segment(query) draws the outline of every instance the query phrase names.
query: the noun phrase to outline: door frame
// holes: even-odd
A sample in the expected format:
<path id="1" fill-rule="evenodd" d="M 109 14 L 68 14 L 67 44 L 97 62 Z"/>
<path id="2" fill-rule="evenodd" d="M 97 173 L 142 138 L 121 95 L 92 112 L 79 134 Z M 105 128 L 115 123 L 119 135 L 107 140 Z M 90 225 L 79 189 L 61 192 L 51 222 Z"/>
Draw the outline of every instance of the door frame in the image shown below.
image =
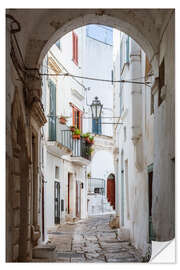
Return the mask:
<path id="1" fill-rule="evenodd" d="M 152 211 L 150 216 L 150 205 L 149 205 L 151 202 L 151 210 L 152 208 L 153 189 L 153 163 L 151 164 L 147 167 L 148 181 L 148 240 L 150 244 L 152 242 L 150 241 L 155 241 L 156 239 L 155 234 L 153 230 L 152 215 Z M 152 174 L 152 180 L 151 178 L 152 183 L 150 183 L 150 174 Z M 151 199 L 150 197 L 150 193 L 151 192 Z M 150 187 L 151 187 L 151 191 L 150 191 Z"/>
<path id="2" fill-rule="evenodd" d="M 60 224 L 61 216 L 61 202 L 60 189 L 60 182 L 56 181 L 54 181 L 54 224 Z M 56 202 L 55 204 L 56 196 L 56 185 L 58 185 L 59 187 L 59 191 L 58 198 L 57 198 L 59 203 L 58 206 L 59 217 L 58 215 L 56 218 Z"/>

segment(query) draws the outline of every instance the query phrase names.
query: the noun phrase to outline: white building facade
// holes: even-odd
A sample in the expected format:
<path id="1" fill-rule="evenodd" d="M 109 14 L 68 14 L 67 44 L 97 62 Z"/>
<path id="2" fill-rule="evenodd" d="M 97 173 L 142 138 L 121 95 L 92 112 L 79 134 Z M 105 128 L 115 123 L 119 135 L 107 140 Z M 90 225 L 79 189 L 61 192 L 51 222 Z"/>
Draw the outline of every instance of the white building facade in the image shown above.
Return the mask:
<path id="1" fill-rule="evenodd" d="M 113 152 L 113 141 L 112 137 L 113 133 L 113 118 L 112 120 L 113 112 L 113 85 L 111 81 L 113 78 L 113 64 L 112 60 L 113 52 L 113 29 L 102 25 L 87 25 L 85 28 L 86 33 L 84 54 L 83 75 L 89 78 L 95 78 L 95 80 L 84 80 L 84 84 L 86 85 L 86 97 L 84 118 L 83 121 L 84 129 L 94 135 L 94 143 L 91 162 L 87 169 L 88 180 L 89 184 L 88 201 L 88 215 L 95 215 L 109 213 L 113 213 L 113 207 L 107 199 L 107 180 L 109 175 L 113 173 L 114 175 Z M 98 120 L 92 119 L 92 114 L 90 106 L 95 98 L 97 97 L 103 106 L 101 116 Z M 109 82 L 103 80 L 109 80 Z"/>
<path id="2" fill-rule="evenodd" d="M 84 36 L 82 27 L 66 35 L 51 48 L 44 60 L 43 72 L 51 75 L 45 76 L 43 82 L 43 101 L 46 115 L 48 122 L 43 129 L 43 158 L 44 162 L 42 170 L 44 178 L 44 235 L 43 240 L 47 241 L 47 233 L 49 228 L 67 221 L 73 221 L 80 218 L 82 219 L 87 217 L 87 192 L 86 167 L 90 162 L 90 153 L 87 152 L 89 148 L 84 145 L 81 139 L 73 139 L 73 133 L 70 129 L 70 126 L 75 126 L 83 133 L 83 112 L 85 96 L 84 86 L 82 80 L 78 80 L 74 78 L 61 76 L 61 74 L 68 73 L 82 76 L 82 49 Z M 66 123 L 64 124 L 60 123 L 60 117 L 65 117 Z"/>
<path id="3" fill-rule="evenodd" d="M 112 37 L 112 29 L 108 29 L 101 27 L 92 26 L 92 30 L 87 26 L 75 30 L 67 34 L 53 45 L 44 59 L 42 70 L 44 74 L 52 74 L 43 77 L 43 95 L 42 99 L 46 116 L 48 120 L 47 124 L 42 128 L 41 171 L 43 176 L 42 200 L 44 206 L 42 210 L 42 222 L 41 226 L 45 228 L 42 232 L 42 241 L 47 241 L 47 231 L 56 225 L 69 221 L 71 222 L 81 218 L 87 218 L 88 213 L 92 213 L 91 203 L 88 197 L 88 191 L 92 182 L 99 183 L 104 188 L 103 205 L 102 204 L 102 194 L 97 193 L 93 199 L 92 205 L 100 203 L 99 208 L 95 209 L 94 214 L 99 214 L 109 212 L 113 212 L 113 208 L 107 200 L 107 176 L 114 172 L 112 138 L 112 124 L 102 124 L 100 126 L 93 126 L 93 123 L 90 105 L 95 96 L 98 96 L 103 106 L 102 117 L 106 117 L 101 122 L 111 123 L 112 119 L 112 110 L 113 92 L 112 83 L 97 82 L 69 76 L 63 76 L 62 74 L 69 73 L 77 76 L 107 78 L 111 79 L 112 73 L 112 39 L 107 43 L 93 39 L 88 32 L 97 29 L 103 33 L 110 31 Z M 89 146 L 85 144 L 83 138 L 76 140 L 72 138 L 73 133 L 70 129 L 71 126 L 75 126 L 84 134 L 88 132 L 94 136 L 94 146 Z M 66 123 L 64 124 L 60 123 L 61 116 L 65 117 Z M 93 148 L 92 155 L 89 148 Z M 107 165 L 102 167 L 102 162 Z M 88 177 L 90 173 L 91 183 Z"/>
<path id="4" fill-rule="evenodd" d="M 148 251 L 150 241 L 155 237 L 152 226 L 152 190 L 154 154 L 154 141 L 153 128 L 154 124 L 153 97 L 151 93 L 151 88 L 144 84 L 151 81 L 152 76 L 146 55 L 136 42 L 127 35 L 114 29 L 114 46 L 113 50 L 114 72 L 114 76 L 115 80 L 121 80 L 132 81 L 135 83 L 114 83 L 114 116 L 120 116 L 117 119 L 117 125 L 114 126 L 114 156 L 116 187 L 116 212 L 117 226 L 120 227 L 119 232 L 120 236 L 130 239 L 135 246 L 143 251 L 144 257 Z"/>

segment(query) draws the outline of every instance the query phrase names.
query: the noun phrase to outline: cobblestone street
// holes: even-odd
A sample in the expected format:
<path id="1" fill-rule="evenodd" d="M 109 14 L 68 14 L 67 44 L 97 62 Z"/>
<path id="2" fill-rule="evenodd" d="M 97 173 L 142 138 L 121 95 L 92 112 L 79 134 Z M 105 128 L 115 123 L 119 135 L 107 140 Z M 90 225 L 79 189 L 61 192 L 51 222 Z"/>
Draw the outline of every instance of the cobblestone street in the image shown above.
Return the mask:
<path id="1" fill-rule="evenodd" d="M 84 221 L 81 221 L 75 224 L 68 224 L 62 225 L 55 231 L 51 231 L 49 234 L 49 239 L 50 243 L 56 246 L 56 262 L 60 262 L 75 263 L 80 262 L 85 263 L 97 263 L 110 262 L 108 263 L 117 262 L 140 262 L 140 258 L 136 249 L 127 242 L 121 241 L 118 237 L 116 230 L 112 230 L 109 226 L 110 215 L 101 216 L 91 217 Z"/>

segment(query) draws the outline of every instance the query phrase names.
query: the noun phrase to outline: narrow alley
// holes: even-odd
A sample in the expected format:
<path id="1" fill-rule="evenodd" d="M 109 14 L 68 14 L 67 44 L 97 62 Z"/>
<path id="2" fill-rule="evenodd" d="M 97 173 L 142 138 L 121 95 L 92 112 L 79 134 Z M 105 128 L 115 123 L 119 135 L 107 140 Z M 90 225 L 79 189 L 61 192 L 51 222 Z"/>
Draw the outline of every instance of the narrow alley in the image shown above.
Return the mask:
<path id="1" fill-rule="evenodd" d="M 6 9 L 6 184 L 6 262 L 23 262 L 106 263 L 149 262 L 153 251 L 153 241 L 164 242 L 174 239 L 175 233 L 175 90 L 175 9 L 169 9 L 42 9 L 13 9 Z"/>
<path id="2" fill-rule="evenodd" d="M 110 229 L 109 222 L 113 216 L 110 215 L 104 215 L 98 216 L 91 217 L 86 220 L 82 220 L 76 223 L 69 223 L 58 226 L 56 230 L 51 230 L 49 233 L 49 245 L 56 246 L 55 253 L 56 251 L 55 259 L 48 259 L 52 262 L 53 260 L 57 262 L 78 263 L 78 262 L 87 263 L 111 263 L 118 262 L 116 263 L 125 262 L 138 262 L 142 261 L 142 260 L 138 252 L 130 243 L 126 241 L 122 241 L 118 238 L 117 229 Z M 39 262 L 39 260 L 37 259 L 33 261 Z"/>

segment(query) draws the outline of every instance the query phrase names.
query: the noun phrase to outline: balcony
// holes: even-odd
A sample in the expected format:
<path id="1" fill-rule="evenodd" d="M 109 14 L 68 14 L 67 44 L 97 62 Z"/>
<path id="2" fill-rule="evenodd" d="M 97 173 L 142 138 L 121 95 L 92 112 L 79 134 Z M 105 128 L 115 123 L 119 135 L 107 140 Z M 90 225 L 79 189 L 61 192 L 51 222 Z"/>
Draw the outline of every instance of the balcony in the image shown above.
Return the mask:
<path id="1" fill-rule="evenodd" d="M 90 145 L 82 138 L 78 139 L 73 139 L 72 142 L 72 152 L 71 161 L 77 164 L 78 165 L 83 165 L 87 166 L 90 162 L 91 160 Z"/>
<path id="2" fill-rule="evenodd" d="M 49 152 L 55 155 L 60 156 L 72 154 L 72 133 L 67 126 L 59 123 L 59 119 L 55 116 L 49 116 L 48 122 L 49 134 L 47 144 L 47 148 Z"/>
<path id="3" fill-rule="evenodd" d="M 60 124 L 58 118 L 55 116 L 49 116 L 48 125 L 49 123 L 49 136 L 47 144 L 47 149 L 48 147 L 49 152 L 57 156 L 70 155 L 70 161 L 77 164 L 78 165 L 85 165 L 87 166 L 90 162 L 91 159 L 90 146 L 83 138 L 77 139 L 73 139 L 72 132 L 69 128 L 68 126 Z"/>

